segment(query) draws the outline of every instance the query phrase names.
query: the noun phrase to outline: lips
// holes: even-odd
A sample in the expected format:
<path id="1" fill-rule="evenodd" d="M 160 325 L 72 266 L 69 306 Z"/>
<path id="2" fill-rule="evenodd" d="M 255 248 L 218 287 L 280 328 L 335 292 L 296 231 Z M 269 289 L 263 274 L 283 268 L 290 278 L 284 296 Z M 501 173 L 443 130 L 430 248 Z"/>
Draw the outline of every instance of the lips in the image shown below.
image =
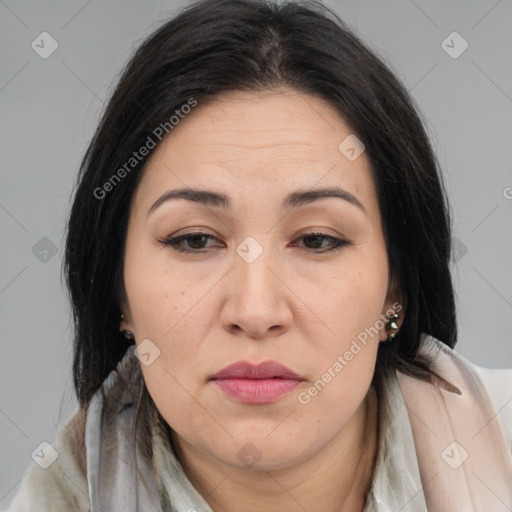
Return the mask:
<path id="1" fill-rule="evenodd" d="M 275 361 L 266 361 L 256 365 L 246 362 L 238 362 L 226 367 L 212 377 L 213 380 L 226 379 L 262 379 L 279 378 L 295 380 L 305 380 L 288 368 Z"/>
<path id="2" fill-rule="evenodd" d="M 256 365 L 246 362 L 239 362 L 228 366 L 213 376 L 211 380 L 225 395 L 243 404 L 268 404 L 276 401 L 298 387 L 304 379 L 288 368 L 275 361 L 267 361 Z"/>

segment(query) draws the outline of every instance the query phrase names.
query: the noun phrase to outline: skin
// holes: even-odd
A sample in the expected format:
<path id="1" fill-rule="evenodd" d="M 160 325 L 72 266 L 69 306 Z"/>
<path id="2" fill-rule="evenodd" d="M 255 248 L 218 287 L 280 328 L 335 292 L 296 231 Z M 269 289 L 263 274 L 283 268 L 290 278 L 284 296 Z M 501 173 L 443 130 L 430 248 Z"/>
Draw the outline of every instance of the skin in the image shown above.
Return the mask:
<path id="1" fill-rule="evenodd" d="M 137 345 L 148 338 L 161 353 L 150 365 L 141 365 L 146 386 L 159 411 L 173 430 L 172 441 L 188 478 L 216 512 L 275 510 L 283 512 L 302 510 L 331 512 L 362 511 L 371 481 L 378 444 L 378 407 L 375 390 L 370 386 L 379 343 L 387 340 L 384 326 L 339 373 L 306 406 L 298 400 L 299 393 L 308 390 L 366 328 L 373 326 L 400 301 L 396 284 L 388 282 L 388 260 L 376 193 L 365 153 L 350 162 L 337 147 L 352 131 L 338 112 L 323 100 L 284 88 L 265 92 L 230 92 L 197 107 L 154 149 L 131 204 L 124 265 L 124 279 L 127 297 L 120 329 L 133 331 Z M 209 378 L 232 362 L 245 361 L 277 360 L 303 377 L 300 387 L 271 404 L 243 404 L 225 395 Z M 148 216 L 149 207 L 167 190 L 185 187 L 200 188 L 228 194 L 233 205 L 230 210 L 180 199 L 164 202 Z M 340 198 L 324 198 L 291 210 L 280 210 L 284 196 L 300 188 L 311 189 L 338 186 L 357 197 L 365 211 Z M 214 237 L 181 242 L 181 246 L 197 253 L 181 253 L 158 241 L 198 230 Z M 264 250 L 251 264 L 238 255 L 236 247 L 250 235 Z M 315 230 L 351 243 L 329 253 L 330 239 L 302 238 Z M 237 455 L 241 449 L 262 457 L 250 467 Z"/>

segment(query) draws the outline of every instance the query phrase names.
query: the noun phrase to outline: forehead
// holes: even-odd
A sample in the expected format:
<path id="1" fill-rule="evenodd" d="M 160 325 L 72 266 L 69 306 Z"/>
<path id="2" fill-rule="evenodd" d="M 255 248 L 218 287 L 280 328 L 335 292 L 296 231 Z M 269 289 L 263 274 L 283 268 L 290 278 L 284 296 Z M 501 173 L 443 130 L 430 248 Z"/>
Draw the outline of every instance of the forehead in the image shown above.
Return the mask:
<path id="1" fill-rule="evenodd" d="M 354 160 L 342 153 L 344 141 L 351 141 L 355 135 L 339 113 L 324 100 L 288 89 L 276 91 L 254 92 L 232 92 L 224 94 L 203 105 L 201 103 L 168 134 L 152 153 L 148 161 L 137 193 L 139 202 L 147 202 L 167 189 L 188 187 L 220 190 L 229 195 L 233 194 L 236 208 L 236 197 L 245 194 L 245 199 L 238 204 L 246 205 L 248 199 L 271 201 L 281 201 L 282 197 L 295 189 L 332 187 L 339 186 L 358 197 L 368 211 L 376 208 L 376 198 L 368 161 L 364 152 Z"/>

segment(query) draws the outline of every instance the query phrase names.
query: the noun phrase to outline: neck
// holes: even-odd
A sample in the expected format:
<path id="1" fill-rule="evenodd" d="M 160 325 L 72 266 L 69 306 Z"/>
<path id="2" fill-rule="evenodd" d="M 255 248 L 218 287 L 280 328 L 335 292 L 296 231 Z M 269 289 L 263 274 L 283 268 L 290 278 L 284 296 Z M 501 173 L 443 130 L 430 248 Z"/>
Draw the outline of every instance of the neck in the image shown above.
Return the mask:
<path id="1" fill-rule="evenodd" d="M 376 391 L 371 386 L 364 401 L 344 429 L 318 453 L 301 464 L 274 471 L 259 471 L 241 469 L 226 465 L 198 451 L 171 430 L 171 439 L 177 457 L 189 479 L 214 511 L 231 512 L 254 512 L 262 510 L 278 510 L 282 512 L 295 512 L 299 510 L 321 510 L 325 512 L 362 512 L 366 502 L 366 497 L 371 484 L 378 443 L 378 408 Z"/>

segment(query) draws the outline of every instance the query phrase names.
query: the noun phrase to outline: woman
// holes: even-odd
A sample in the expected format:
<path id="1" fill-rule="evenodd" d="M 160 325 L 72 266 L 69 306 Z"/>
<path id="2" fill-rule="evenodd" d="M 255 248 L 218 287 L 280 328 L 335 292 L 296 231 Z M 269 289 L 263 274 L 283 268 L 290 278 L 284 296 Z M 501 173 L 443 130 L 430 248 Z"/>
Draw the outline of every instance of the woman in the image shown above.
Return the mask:
<path id="1" fill-rule="evenodd" d="M 480 369 L 452 350 L 457 340 L 455 304 L 450 272 L 451 233 L 449 209 L 437 161 L 412 99 L 386 66 L 331 12 L 317 3 L 270 3 L 253 0 L 206 0 L 196 3 L 161 27 L 140 47 L 123 74 L 83 161 L 68 226 L 65 268 L 76 324 L 74 374 L 80 409 L 32 465 L 10 510 L 138 511 L 408 511 L 500 511 L 512 508 L 512 371 Z"/>

